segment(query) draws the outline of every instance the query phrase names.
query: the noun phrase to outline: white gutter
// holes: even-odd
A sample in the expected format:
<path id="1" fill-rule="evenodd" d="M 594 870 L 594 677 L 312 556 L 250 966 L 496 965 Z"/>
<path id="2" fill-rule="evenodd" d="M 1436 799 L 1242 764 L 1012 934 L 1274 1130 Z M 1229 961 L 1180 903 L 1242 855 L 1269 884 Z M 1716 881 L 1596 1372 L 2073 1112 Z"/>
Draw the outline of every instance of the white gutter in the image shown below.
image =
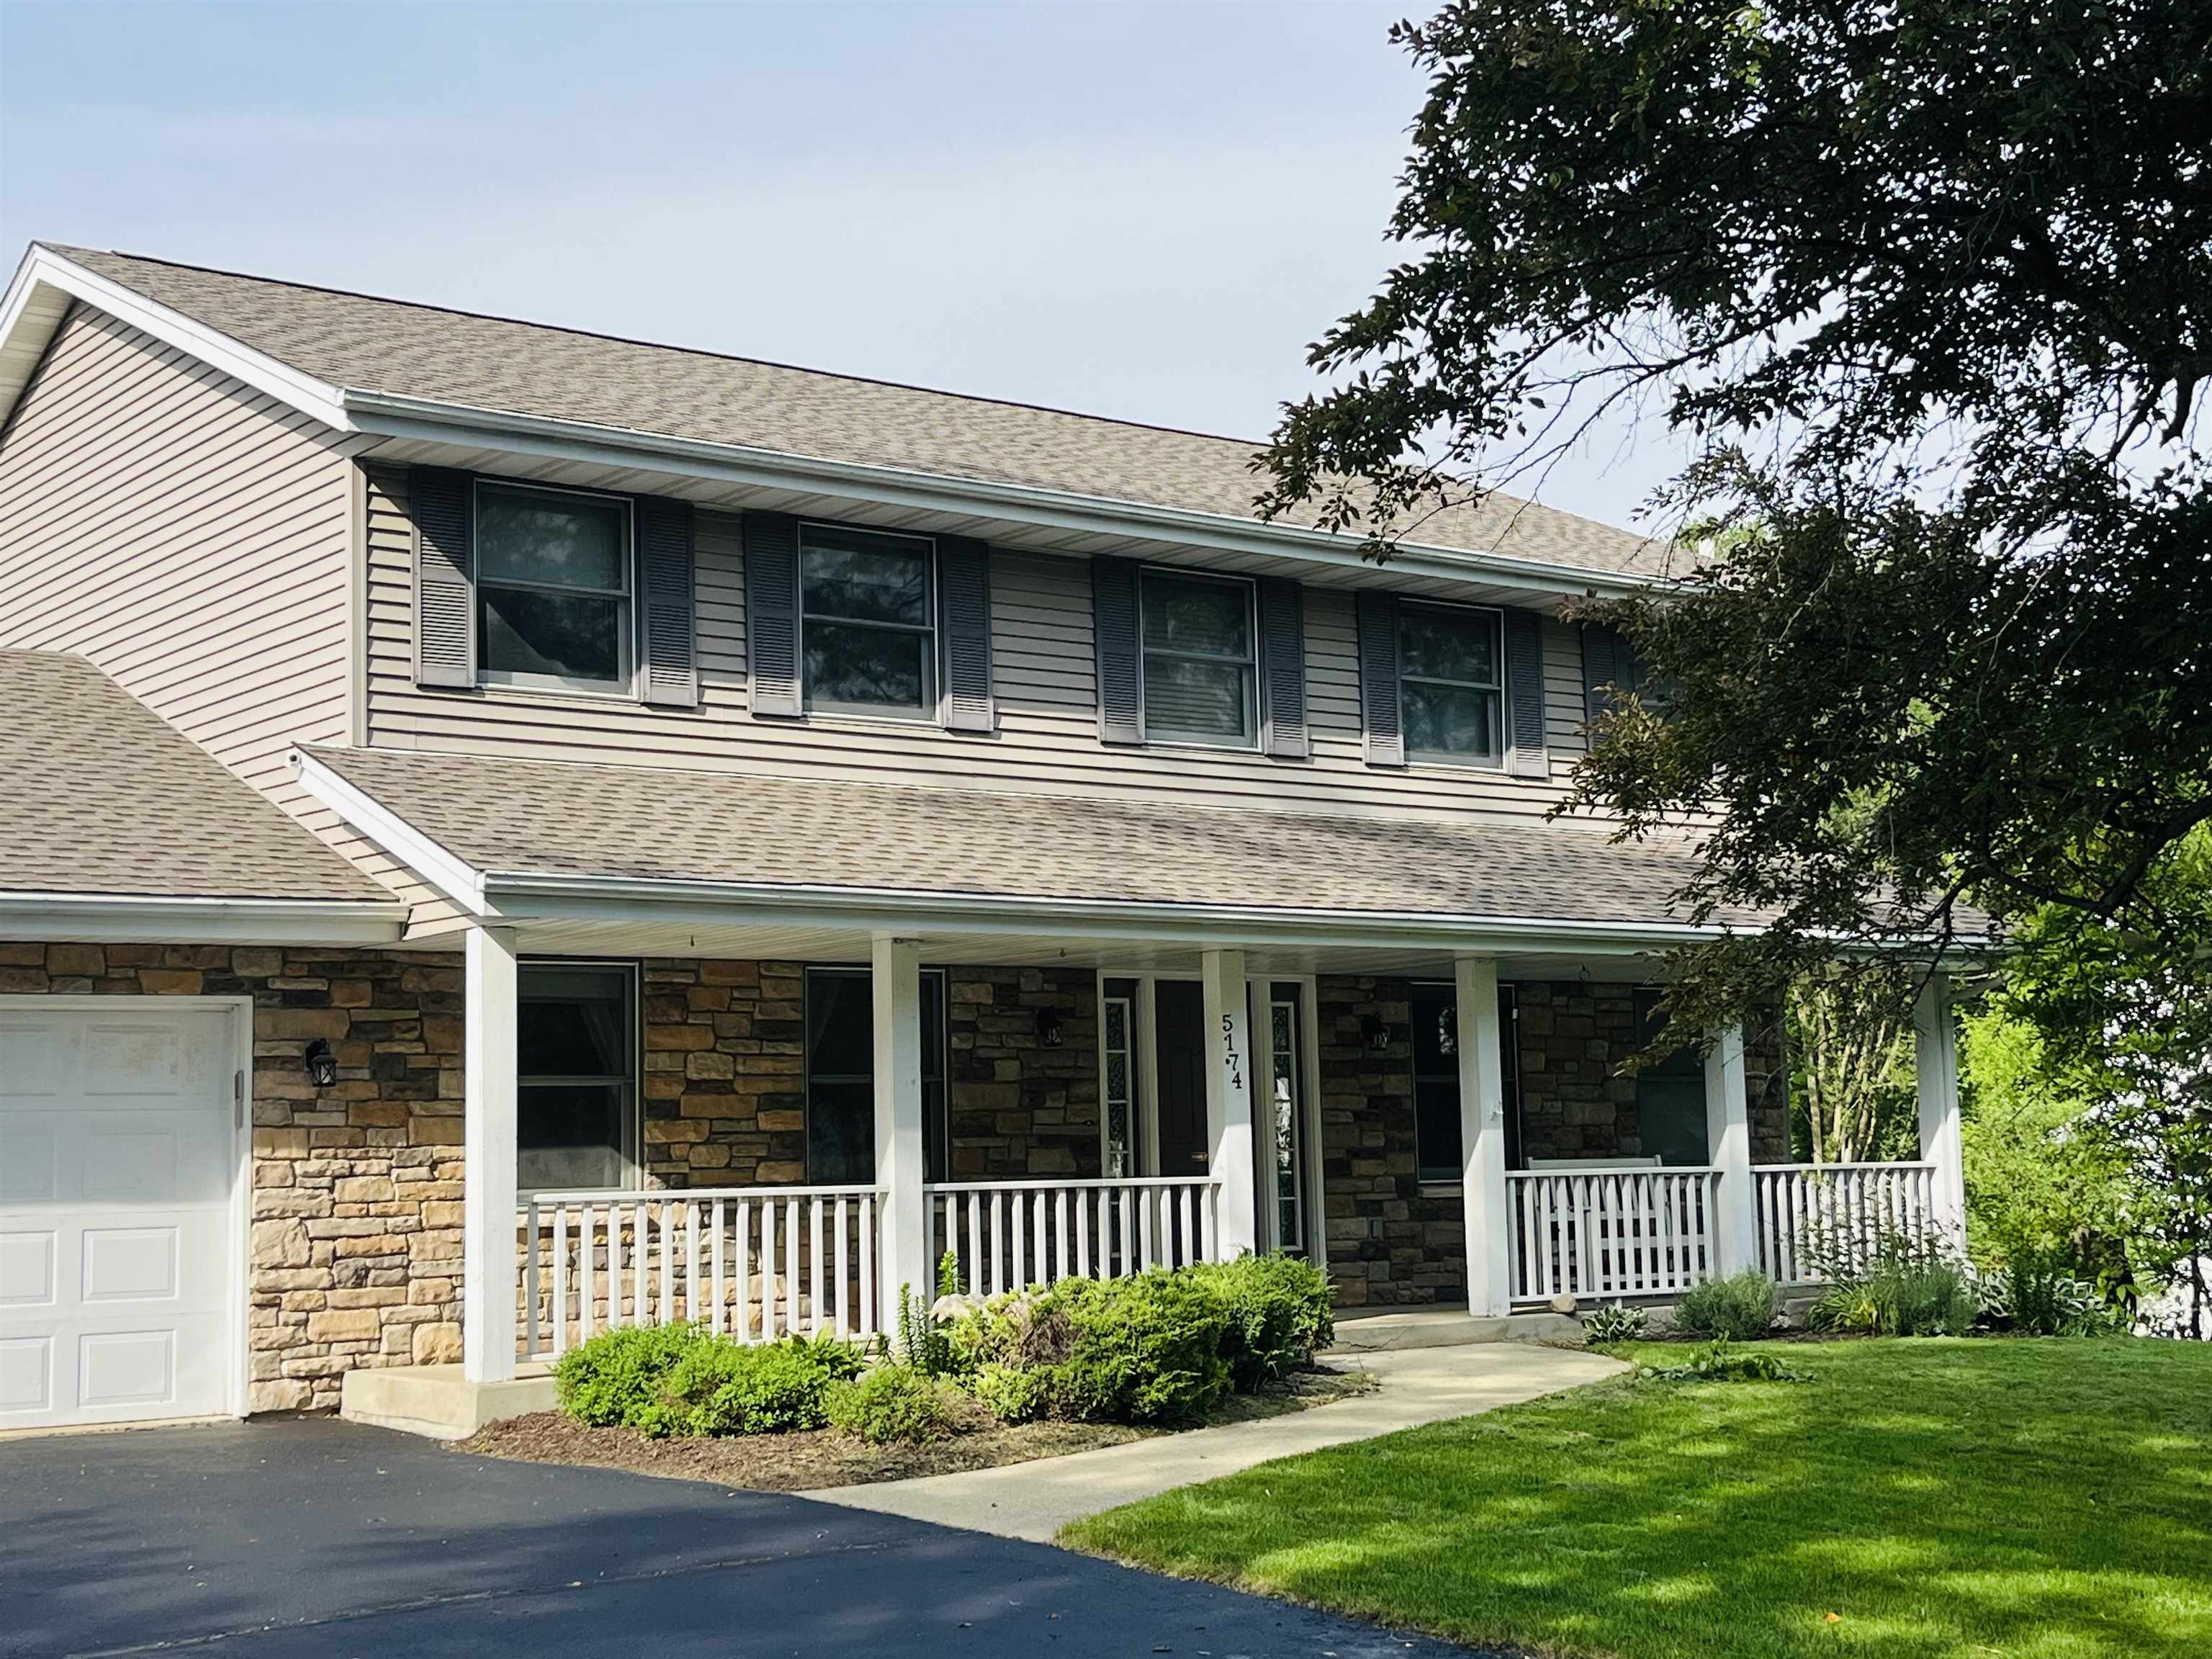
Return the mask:
<path id="1" fill-rule="evenodd" d="M 202 944 L 299 944 L 374 946 L 395 945 L 402 936 L 408 908 L 399 901 L 210 897 L 16 891 L 0 891 L 0 939 Z"/>
<path id="2" fill-rule="evenodd" d="M 891 466 L 830 460 L 760 447 L 690 440 L 626 428 L 351 389 L 341 393 L 352 430 L 386 437 L 501 449 L 545 458 L 627 468 L 672 461 L 661 469 L 746 486 L 835 494 L 896 507 L 995 517 L 1058 530 L 1170 539 L 1196 547 L 1284 557 L 1348 568 L 1372 568 L 1352 538 L 1304 527 L 1039 487 L 947 476 Z M 1668 585 L 1665 576 L 1601 571 L 1511 556 L 1406 542 L 1392 553 L 1394 569 L 1459 581 L 1478 580 L 1534 592 L 1620 595 Z"/>

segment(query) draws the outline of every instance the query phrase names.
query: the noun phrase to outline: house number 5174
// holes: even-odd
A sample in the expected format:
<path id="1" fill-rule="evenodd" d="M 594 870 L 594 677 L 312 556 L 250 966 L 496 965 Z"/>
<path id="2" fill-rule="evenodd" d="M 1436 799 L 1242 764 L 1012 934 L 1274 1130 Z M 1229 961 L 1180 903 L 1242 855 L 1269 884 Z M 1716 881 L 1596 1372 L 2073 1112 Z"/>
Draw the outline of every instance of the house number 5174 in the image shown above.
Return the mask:
<path id="1" fill-rule="evenodd" d="M 1241 1062 L 1236 1042 L 1236 1029 L 1234 1017 L 1225 1012 L 1221 1015 L 1221 1026 L 1224 1052 L 1224 1065 L 1227 1070 L 1229 1085 L 1231 1088 L 1240 1089 L 1243 1086 L 1241 1071 Z"/>

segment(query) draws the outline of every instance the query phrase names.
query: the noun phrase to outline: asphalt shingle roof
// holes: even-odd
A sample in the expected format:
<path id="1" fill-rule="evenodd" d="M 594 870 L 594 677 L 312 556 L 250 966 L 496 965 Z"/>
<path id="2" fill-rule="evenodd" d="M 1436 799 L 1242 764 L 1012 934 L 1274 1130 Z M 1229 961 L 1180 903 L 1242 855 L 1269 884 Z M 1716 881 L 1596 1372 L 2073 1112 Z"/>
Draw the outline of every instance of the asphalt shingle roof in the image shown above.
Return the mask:
<path id="1" fill-rule="evenodd" d="M 66 654 L 0 650 L 0 890 L 175 897 L 286 898 L 392 902 L 393 896 L 86 661 Z"/>
<path id="2" fill-rule="evenodd" d="M 1187 432 L 315 288 L 108 252 L 56 246 L 63 256 L 329 385 L 696 441 L 757 447 L 814 459 L 901 468 L 938 476 L 1043 489 L 1172 509 L 1254 519 L 1255 441 Z M 1413 540 L 1425 545 L 1504 555 L 1607 573 L 1662 570 L 1666 547 L 1593 520 L 1499 495 L 1425 520 Z"/>
<path id="3" fill-rule="evenodd" d="M 313 757 L 480 872 L 852 888 L 915 893 L 1608 923 L 1678 922 L 1668 899 L 1692 867 L 1686 843 L 1615 845 L 1593 826 L 1322 816 L 1251 809 L 1201 808 L 1093 796 L 1065 797 L 406 751 L 314 748 Z"/>

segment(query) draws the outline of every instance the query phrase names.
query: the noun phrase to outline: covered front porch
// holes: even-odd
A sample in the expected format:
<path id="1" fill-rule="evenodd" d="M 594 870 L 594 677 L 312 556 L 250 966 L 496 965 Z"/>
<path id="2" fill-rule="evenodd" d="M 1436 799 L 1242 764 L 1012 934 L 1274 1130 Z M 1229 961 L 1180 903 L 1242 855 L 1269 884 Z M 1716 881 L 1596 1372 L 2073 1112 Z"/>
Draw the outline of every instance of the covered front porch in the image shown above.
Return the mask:
<path id="1" fill-rule="evenodd" d="M 1820 1253 L 1892 1228 L 1954 1230 L 1960 1224 L 1948 1018 L 1935 987 L 1923 1023 L 1923 1162 L 1817 1168 L 1789 1161 L 1785 1060 L 1771 1032 L 1726 1031 L 1674 1062 L 1624 1077 L 1618 1066 L 1647 1036 L 1650 962 L 1632 940 L 1528 941 L 1485 949 L 1257 939 L 1218 945 L 1164 922 L 1150 939 L 1005 933 L 900 915 L 881 928 L 791 929 L 739 913 L 717 921 L 522 916 L 467 933 L 465 1370 L 470 1379 L 495 1382 L 612 1325 L 693 1318 L 749 1341 L 824 1331 L 862 1337 L 897 1329 L 902 1294 L 992 1293 L 1067 1275 L 1108 1276 L 1273 1249 L 1304 1254 L 1329 1273 L 1346 1312 L 1452 1307 L 1491 1321 L 1571 1299 L 1668 1298 L 1702 1279 L 1755 1265 L 1784 1284 L 1813 1279 Z M 635 1007 L 611 1016 L 569 1001 L 576 986 L 634 982 Z M 564 1043 L 629 1030 L 578 1073 L 548 1071 Z M 577 1091 L 607 1091 L 611 1114 L 574 1112 Z M 597 1080 L 629 1071 L 635 1092 Z"/>

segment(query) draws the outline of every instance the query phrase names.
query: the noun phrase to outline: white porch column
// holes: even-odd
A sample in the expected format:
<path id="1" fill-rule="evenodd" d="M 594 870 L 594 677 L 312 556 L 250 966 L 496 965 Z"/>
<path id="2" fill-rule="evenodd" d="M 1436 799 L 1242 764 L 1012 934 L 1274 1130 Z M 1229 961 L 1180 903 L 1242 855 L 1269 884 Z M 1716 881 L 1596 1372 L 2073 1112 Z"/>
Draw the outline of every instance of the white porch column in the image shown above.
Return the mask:
<path id="1" fill-rule="evenodd" d="M 883 1193 L 877 1278 L 883 1331 L 895 1333 L 902 1286 L 927 1299 L 933 1297 L 936 1282 L 928 1254 L 922 1118 L 920 942 L 878 934 L 872 945 L 873 1091 L 877 1184 Z"/>
<path id="2" fill-rule="evenodd" d="M 1916 1005 L 1914 1018 L 1916 1079 L 1921 1158 L 1933 1164 L 1934 1218 L 1937 1228 L 1950 1244 L 1963 1248 L 1966 1211 L 1957 1068 L 1956 1036 L 1948 975 L 1931 975 Z"/>
<path id="3" fill-rule="evenodd" d="M 517 961 L 515 936 L 510 929 L 477 927 L 466 933 L 465 951 L 465 1072 L 463 1357 L 465 1377 L 476 1383 L 507 1380 L 515 1374 L 517 1282 Z"/>
<path id="4" fill-rule="evenodd" d="M 1206 1090 L 1209 1175 L 1219 1182 L 1215 1247 L 1219 1260 L 1258 1249 L 1253 1118 L 1252 1047 L 1244 953 L 1241 951 L 1208 950 L 1202 956 L 1202 1001 L 1208 1061 Z"/>
<path id="5" fill-rule="evenodd" d="M 1718 1273 L 1725 1276 L 1757 1265 L 1755 1200 L 1752 1173 L 1744 1041 L 1741 1025 L 1733 1024 L 1717 1033 L 1707 1050 L 1705 1063 L 1705 1089 L 1710 1158 L 1719 1171 L 1718 1214 L 1715 1218 L 1715 1244 Z"/>
<path id="6" fill-rule="evenodd" d="M 1477 1316 L 1504 1316 L 1510 1311 L 1510 1240 L 1502 1056 L 1504 1036 L 1500 1018 L 1496 960 L 1462 954 L 1455 958 L 1455 1006 L 1463 1165 L 1462 1190 L 1469 1314 Z"/>

